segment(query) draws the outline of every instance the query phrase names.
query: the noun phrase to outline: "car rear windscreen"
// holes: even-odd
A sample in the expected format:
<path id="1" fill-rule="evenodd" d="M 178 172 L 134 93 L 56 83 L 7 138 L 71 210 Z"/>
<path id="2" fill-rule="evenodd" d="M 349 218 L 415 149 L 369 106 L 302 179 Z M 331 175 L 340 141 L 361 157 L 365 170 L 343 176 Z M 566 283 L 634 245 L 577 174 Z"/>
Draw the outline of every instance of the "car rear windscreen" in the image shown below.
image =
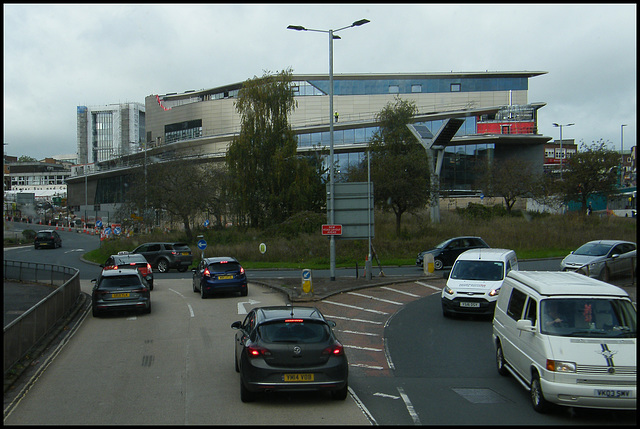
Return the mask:
<path id="1" fill-rule="evenodd" d="M 258 327 L 258 332 L 263 341 L 276 343 L 281 342 L 316 343 L 326 341 L 329 337 L 329 328 L 325 323 L 311 322 L 294 322 L 290 323 L 284 322 L 276 322 L 262 325 Z"/>
<path id="2" fill-rule="evenodd" d="M 135 275 L 125 275 L 127 276 L 108 277 L 104 277 L 100 283 L 99 288 L 102 289 L 114 289 L 126 287 L 133 287 L 141 285 L 140 279 Z"/>
<path id="3" fill-rule="evenodd" d="M 222 263 L 216 262 L 218 263 L 213 263 L 208 266 L 210 272 L 220 273 L 229 272 L 236 272 L 240 270 L 240 264 L 236 262 L 230 262 Z"/>

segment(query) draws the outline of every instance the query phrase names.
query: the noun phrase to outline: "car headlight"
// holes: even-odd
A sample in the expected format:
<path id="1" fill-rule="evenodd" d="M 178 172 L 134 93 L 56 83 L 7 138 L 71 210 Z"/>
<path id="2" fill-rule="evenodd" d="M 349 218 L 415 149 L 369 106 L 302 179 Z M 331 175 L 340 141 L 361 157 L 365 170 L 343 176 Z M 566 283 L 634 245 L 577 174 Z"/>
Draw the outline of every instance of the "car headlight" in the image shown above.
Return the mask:
<path id="1" fill-rule="evenodd" d="M 576 372 L 576 365 L 574 362 L 570 362 L 551 360 L 548 359 L 546 362 L 546 366 L 547 370 L 555 372 L 574 373 Z"/>
<path id="2" fill-rule="evenodd" d="M 489 296 L 494 297 L 492 296 L 497 296 L 499 294 L 500 290 L 500 288 L 495 288 L 497 289 L 493 289 L 489 292 Z"/>
<path id="3" fill-rule="evenodd" d="M 454 293 L 454 291 L 450 288 L 447 286 L 445 286 L 444 291 L 446 294 L 453 295 Z"/>

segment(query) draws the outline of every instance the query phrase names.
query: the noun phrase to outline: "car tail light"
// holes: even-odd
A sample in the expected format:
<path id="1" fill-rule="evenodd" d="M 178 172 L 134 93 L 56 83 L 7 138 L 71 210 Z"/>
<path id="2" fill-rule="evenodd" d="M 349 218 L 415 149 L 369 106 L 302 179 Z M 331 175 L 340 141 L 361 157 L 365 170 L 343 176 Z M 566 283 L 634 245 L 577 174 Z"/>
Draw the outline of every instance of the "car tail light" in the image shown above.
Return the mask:
<path id="1" fill-rule="evenodd" d="M 152 272 L 152 268 L 150 264 L 148 262 L 147 265 L 147 272 L 150 273 Z"/>
<path id="2" fill-rule="evenodd" d="M 210 277 L 211 276 L 210 272 L 208 268 L 206 268 L 203 273 L 203 276 L 208 277 Z"/>
<path id="3" fill-rule="evenodd" d="M 140 288 L 133 290 L 130 292 L 137 293 L 145 293 L 149 291 L 149 289 L 145 287 L 140 287 Z"/>
<path id="4" fill-rule="evenodd" d="M 331 347 L 327 347 L 324 351 L 323 349 L 323 355 L 340 356 L 344 355 L 344 349 L 341 343 L 337 342 L 335 343 Z"/>
<path id="5" fill-rule="evenodd" d="M 253 358 L 263 356 L 270 356 L 271 352 L 267 349 L 263 347 L 255 345 L 250 345 L 246 347 L 246 349 L 248 356 Z"/>
<path id="6" fill-rule="evenodd" d="M 242 275 L 246 272 L 245 271 L 243 267 L 240 267 L 240 275 Z"/>

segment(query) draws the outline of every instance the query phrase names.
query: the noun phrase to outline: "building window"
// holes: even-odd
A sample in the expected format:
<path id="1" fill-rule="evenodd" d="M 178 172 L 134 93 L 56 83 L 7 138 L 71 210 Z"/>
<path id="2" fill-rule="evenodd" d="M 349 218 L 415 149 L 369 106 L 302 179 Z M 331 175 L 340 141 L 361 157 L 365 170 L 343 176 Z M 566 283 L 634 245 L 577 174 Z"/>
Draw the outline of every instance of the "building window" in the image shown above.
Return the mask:
<path id="1" fill-rule="evenodd" d="M 460 92 L 461 90 L 461 84 L 459 83 L 451 83 L 450 86 L 450 92 Z"/>
<path id="2" fill-rule="evenodd" d="M 411 92 L 414 93 L 421 93 L 422 91 L 422 85 L 420 84 L 413 84 L 411 87 Z"/>
<path id="3" fill-rule="evenodd" d="M 389 85 L 389 93 L 395 94 L 399 93 L 399 86 L 397 85 Z"/>

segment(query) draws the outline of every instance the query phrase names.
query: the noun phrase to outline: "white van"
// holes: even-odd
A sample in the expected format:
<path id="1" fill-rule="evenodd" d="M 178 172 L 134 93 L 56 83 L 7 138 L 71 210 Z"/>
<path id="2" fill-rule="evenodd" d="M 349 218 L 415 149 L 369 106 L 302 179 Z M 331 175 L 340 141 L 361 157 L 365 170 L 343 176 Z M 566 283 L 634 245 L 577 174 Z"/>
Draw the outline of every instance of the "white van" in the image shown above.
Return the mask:
<path id="1" fill-rule="evenodd" d="M 468 250 L 459 255 L 453 266 L 445 287 L 442 291 L 441 298 L 443 315 L 447 317 L 454 313 L 493 315 L 496 301 L 505 276 L 512 270 L 518 270 L 518 264 L 516 254 L 513 250 L 506 249 L 485 248 Z"/>
<path id="2" fill-rule="evenodd" d="M 493 323 L 493 339 L 496 351 L 497 370 L 502 375 L 512 374 L 530 393 L 533 409 L 544 413 L 550 402 L 566 406 L 617 409 L 636 409 L 636 339 L 637 335 L 636 308 L 625 291 L 613 285 L 573 272 L 547 272 L 511 271 L 505 280 L 496 305 Z"/>

